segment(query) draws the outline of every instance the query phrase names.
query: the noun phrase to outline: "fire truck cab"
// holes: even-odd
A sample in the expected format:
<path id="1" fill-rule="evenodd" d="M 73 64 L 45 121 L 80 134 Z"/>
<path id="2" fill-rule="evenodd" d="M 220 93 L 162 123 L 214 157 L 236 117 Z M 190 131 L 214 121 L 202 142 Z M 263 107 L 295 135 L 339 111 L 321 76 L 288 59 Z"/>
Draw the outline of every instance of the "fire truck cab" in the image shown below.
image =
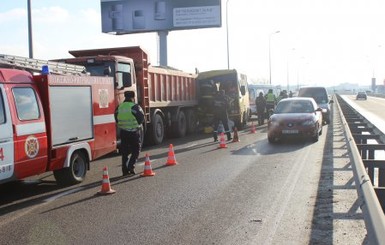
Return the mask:
<path id="1" fill-rule="evenodd" d="M 2 68 L 1 59 L 5 57 L 0 55 L 0 183 L 18 180 L 43 173 L 52 170 L 58 183 L 66 185 L 79 183 L 85 178 L 86 172 L 90 167 L 90 161 L 116 150 L 116 130 L 114 118 L 115 104 L 113 79 L 106 77 L 96 77 L 73 75 L 57 75 L 53 74 L 33 75 L 29 72 L 20 69 Z"/>

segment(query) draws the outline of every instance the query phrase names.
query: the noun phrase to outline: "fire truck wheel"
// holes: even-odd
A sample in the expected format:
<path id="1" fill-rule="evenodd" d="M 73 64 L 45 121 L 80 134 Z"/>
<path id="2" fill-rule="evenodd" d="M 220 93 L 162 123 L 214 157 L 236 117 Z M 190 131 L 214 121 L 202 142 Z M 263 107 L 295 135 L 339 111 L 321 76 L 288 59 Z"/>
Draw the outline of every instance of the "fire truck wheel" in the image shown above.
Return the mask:
<path id="1" fill-rule="evenodd" d="M 176 126 L 176 130 L 175 132 L 177 137 L 184 137 L 186 134 L 187 126 L 186 117 L 184 111 L 179 111 L 178 116 L 177 114 Z"/>
<path id="2" fill-rule="evenodd" d="M 64 168 L 60 170 L 55 170 L 54 172 L 54 176 L 57 182 L 61 185 L 71 185 L 79 183 L 83 181 L 85 177 L 88 165 L 88 159 L 85 155 L 85 154 L 80 151 L 76 151 L 71 155 L 70 165 L 68 168 Z"/>

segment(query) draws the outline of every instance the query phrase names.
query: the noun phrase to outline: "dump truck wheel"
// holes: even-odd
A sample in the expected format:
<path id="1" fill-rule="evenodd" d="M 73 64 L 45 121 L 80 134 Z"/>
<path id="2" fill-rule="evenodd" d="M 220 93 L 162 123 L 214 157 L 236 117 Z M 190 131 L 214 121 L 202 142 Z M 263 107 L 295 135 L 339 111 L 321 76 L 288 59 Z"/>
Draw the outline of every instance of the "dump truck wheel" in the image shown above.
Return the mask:
<path id="1" fill-rule="evenodd" d="M 162 143 L 164 138 L 165 129 L 164 126 L 164 122 L 162 116 L 159 114 L 155 114 L 153 120 L 151 132 L 150 131 L 153 144 L 157 145 Z"/>
<path id="2" fill-rule="evenodd" d="M 176 125 L 176 130 L 175 132 L 177 137 L 184 137 L 186 135 L 187 127 L 186 117 L 184 111 L 179 111 L 177 118 Z"/>
<path id="3" fill-rule="evenodd" d="M 192 134 L 190 133 L 194 133 L 196 129 L 197 119 L 197 118 L 193 110 L 188 110 L 187 113 L 187 133 Z"/>

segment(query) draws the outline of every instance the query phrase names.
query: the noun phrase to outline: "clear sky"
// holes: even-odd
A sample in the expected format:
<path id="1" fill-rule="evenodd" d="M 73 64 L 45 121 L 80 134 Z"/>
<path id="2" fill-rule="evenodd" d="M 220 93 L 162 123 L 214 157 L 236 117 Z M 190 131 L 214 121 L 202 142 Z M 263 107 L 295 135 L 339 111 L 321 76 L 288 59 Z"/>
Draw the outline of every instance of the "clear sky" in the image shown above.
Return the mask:
<path id="1" fill-rule="evenodd" d="M 230 67 L 244 72 L 254 81 L 268 81 L 270 76 L 269 61 L 269 42 L 271 49 L 271 72 L 272 84 L 291 85 L 318 85 L 331 86 L 343 83 L 353 83 L 368 86 L 373 75 L 377 78 L 377 84 L 382 84 L 385 77 L 385 24 L 384 20 L 385 0 L 227 0 L 222 0 L 222 27 L 179 31 L 173 31 L 168 34 L 168 65 L 193 73 L 197 67 L 200 71 L 227 68 L 226 13 L 226 4 L 228 8 L 229 51 Z M 130 46 L 140 45 L 149 53 L 152 64 L 158 64 L 157 43 L 157 33 L 123 35 L 119 36 L 101 33 L 100 0 L 32 0 L 33 35 L 34 57 L 41 59 L 52 59 L 70 57 L 67 50 Z M 0 53 L 24 56 L 28 56 L 27 0 L 0 1 Z"/>

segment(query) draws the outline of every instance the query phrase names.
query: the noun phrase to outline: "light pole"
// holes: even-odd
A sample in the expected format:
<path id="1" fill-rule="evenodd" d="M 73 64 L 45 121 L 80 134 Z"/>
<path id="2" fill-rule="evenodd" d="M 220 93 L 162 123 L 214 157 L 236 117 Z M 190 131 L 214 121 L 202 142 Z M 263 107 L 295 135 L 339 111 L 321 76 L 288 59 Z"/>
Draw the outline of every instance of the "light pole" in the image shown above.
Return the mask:
<path id="1" fill-rule="evenodd" d="M 287 91 L 289 91 L 289 82 L 290 78 L 289 73 L 289 67 L 290 69 L 289 65 L 290 53 L 288 53 L 287 58 Z M 295 48 L 293 48 L 290 50 L 294 52 L 295 50 Z"/>
<path id="2" fill-rule="evenodd" d="M 229 38 L 228 23 L 228 4 L 229 0 L 226 0 L 226 28 L 227 44 L 227 68 L 230 69 L 229 56 Z"/>
<path id="3" fill-rule="evenodd" d="M 279 31 L 278 31 L 271 33 L 269 36 L 269 82 L 270 86 L 272 84 L 271 75 L 271 39 L 272 35 L 279 33 L 281 32 Z"/>
<path id="4" fill-rule="evenodd" d="M 31 0 L 28 0 L 27 4 L 28 10 L 28 31 L 29 49 L 29 58 L 33 58 L 33 47 L 32 30 L 32 15 L 31 4 Z"/>
<path id="5" fill-rule="evenodd" d="M 378 55 L 376 51 L 375 50 L 373 57 L 374 55 L 373 61 L 374 59 L 373 64 L 373 73 L 371 87 L 373 92 L 375 92 L 376 88 L 376 76 L 375 71 L 377 66 L 378 60 Z M 377 48 L 381 49 L 382 47 L 382 45 L 377 45 Z"/>

